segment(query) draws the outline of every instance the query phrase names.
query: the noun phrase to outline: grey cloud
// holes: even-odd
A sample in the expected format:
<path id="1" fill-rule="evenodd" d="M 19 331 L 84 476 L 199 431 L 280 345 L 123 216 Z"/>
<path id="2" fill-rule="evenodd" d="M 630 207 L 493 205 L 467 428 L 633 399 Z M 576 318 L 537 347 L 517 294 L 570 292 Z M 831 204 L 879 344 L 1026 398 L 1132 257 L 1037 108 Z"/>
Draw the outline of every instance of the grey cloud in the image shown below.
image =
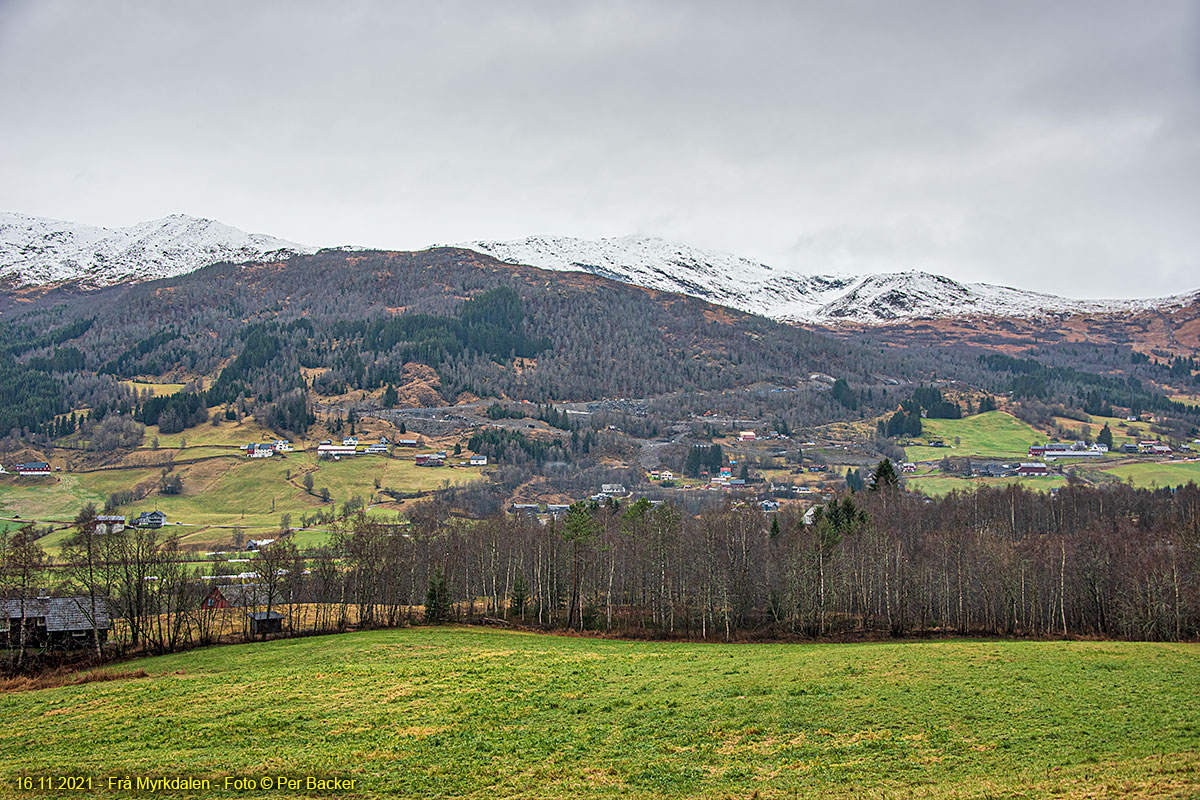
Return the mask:
<path id="1" fill-rule="evenodd" d="M 16 2 L 0 4 L 0 81 L 7 108 L 0 130 L 0 207 L 100 224 L 124 224 L 181 210 L 307 243 L 419 247 L 434 242 L 548 233 L 595 237 L 637 232 L 677 239 L 804 271 L 929 269 L 967 280 L 986 280 L 1081 296 L 1147 295 L 1195 289 L 1200 238 L 1200 64 L 1197 4 L 1184 2 L 730 4 L 729 2 L 209 3 L 199 4 Z"/>

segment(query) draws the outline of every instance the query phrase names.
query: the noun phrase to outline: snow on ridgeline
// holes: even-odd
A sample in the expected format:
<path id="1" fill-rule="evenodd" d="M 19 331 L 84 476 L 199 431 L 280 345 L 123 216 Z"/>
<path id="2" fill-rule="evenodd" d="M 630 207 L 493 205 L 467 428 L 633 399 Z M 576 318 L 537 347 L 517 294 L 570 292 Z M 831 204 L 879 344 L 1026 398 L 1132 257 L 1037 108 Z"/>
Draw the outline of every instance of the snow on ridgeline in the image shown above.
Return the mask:
<path id="1" fill-rule="evenodd" d="M 126 281 L 151 280 L 179 275 L 222 261 L 241 262 L 283 258 L 299 253 L 311 253 L 316 249 L 266 235 L 248 233 L 216 221 L 178 214 L 121 228 L 106 228 L 0 211 L 0 279 L 15 286 L 35 286 L 75 280 L 87 286 L 103 286 Z"/>
<path id="2" fill-rule="evenodd" d="M 583 271 L 622 282 L 658 290 L 685 294 L 753 313 L 777 317 L 807 317 L 856 282 L 854 277 L 793 275 L 738 256 L 671 243 L 653 237 L 631 236 L 608 238 L 593 241 L 564 237 L 535 237 L 509 242 L 472 242 L 456 245 L 492 256 L 501 261 L 560 271 Z"/>
<path id="3" fill-rule="evenodd" d="M 965 284 L 927 272 L 913 271 L 862 276 L 794 274 L 729 254 L 701 250 L 648 237 L 628 236 L 590 241 L 566 237 L 534 237 L 506 242 L 470 242 L 457 245 L 507 262 L 561 271 L 582 271 L 643 287 L 685 294 L 776 319 L 801 322 L 875 324 L 912 319 L 976 316 L 1026 317 L 1083 313 L 1119 313 L 1180 306 L 1200 299 L 1200 291 L 1161 299 L 1085 301 L 982 283 Z"/>
<path id="4" fill-rule="evenodd" d="M 902 320 L 981 316 L 1026 317 L 1079 313 L 1118 313 L 1178 307 L 1200 300 L 1200 292 L 1149 300 L 1082 301 L 981 283 L 966 284 L 925 272 L 886 273 L 862 276 L 798 274 L 729 254 L 702 250 L 649 237 L 629 236 L 593 240 L 537 236 L 509 242 L 471 242 L 459 245 L 505 262 L 561 271 L 580 271 L 643 287 L 693 296 L 718 304 L 782 320 L 828 324 L 840 322 L 874 324 Z M 177 276 L 222 261 L 237 263 L 280 259 L 317 249 L 262 234 L 251 234 L 213 220 L 175 215 L 122 228 L 105 228 L 0 211 L 0 284 L 21 287 L 75 281 L 87 288 Z"/>

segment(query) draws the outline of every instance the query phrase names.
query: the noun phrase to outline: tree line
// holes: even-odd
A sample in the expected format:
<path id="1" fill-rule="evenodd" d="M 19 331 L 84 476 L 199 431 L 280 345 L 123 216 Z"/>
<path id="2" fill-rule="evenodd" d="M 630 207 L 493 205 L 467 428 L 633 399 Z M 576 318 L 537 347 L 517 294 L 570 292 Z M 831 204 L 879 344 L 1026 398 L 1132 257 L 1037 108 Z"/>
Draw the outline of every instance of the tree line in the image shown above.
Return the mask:
<path id="1" fill-rule="evenodd" d="M 445 621 L 484 621 L 637 636 L 722 640 L 765 638 L 926 635 L 1089 636 L 1152 640 L 1195 639 L 1200 629 L 1200 490 L 1194 484 L 1174 491 L 1068 486 L 1052 497 L 1013 485 L 931 500 L 896 488 L 894 474 L 876 474 L 867 490 L 846 494 L 804 519 L 798 510 L 769 515 L 737 501 L 694 516 L 669 503 L 577 503 L 563 516 L 548 520 L 501 513 L 473 522 L 455 517 L 444 502 L 421 502 L 400 522 L 385 522 L 360 514 L 330 523 L 334 531 L 327 545 L 300 551 L 287 535 L 255 554 L 250 565 L 266 608 L 284 614 L 288 634 Z M 99 599 L 121 620 L 105 653 L 164 652 L 215 641 L 215 612 L 201 602 L 214 585 L 237 581 L 219 576 L 227 564 L 215 562 L 202 571 L 219 577 L 204 582 L 174 541 L 141 529 L 97 536 L 86 508 L 62 554 L 67 567 L 49 570 L 29 527 L 2 536 L 0 583 L 6 598 L 47 591 Z"/>

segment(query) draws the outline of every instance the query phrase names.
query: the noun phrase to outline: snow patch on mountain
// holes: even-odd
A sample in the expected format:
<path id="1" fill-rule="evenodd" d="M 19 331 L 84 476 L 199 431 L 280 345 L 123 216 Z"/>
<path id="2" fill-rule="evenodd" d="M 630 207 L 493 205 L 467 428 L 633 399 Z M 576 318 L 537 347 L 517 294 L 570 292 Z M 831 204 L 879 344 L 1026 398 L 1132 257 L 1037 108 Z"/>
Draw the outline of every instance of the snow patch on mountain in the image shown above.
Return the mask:
<path id="1" fill-rule="evenodd" d="M 1178 307 L 1200 300 L 1200 292 L 1148 300 L 1077 300 L 983 283 L 963 283 L 931 273 L 915 271 L 858 276 L 797 274 L 724 253 L 705 251 L 649 237 L 628 236 L 593 240 L 537 236 L 509 242 L 476 241 L 458 245 L 510 263 L 561 271 L 583 271 L 637 286 L 691 295 L 711 302 L 778 319 L 798 322 L 880 324 L 897 321 L 971 316 L 1036 317 L 1067 314 L 1122 313 Z"/>
<path id="2" fill-rule="evenodd" d="M 178 214 L 121 228 L 106 228 L 0 211 L 0 279 L 13 286 L 37 286 L 74 280 L 90 288 L 128 281 L 150 280 L 180 275 L 217 262 L 227 261 L 236 263 L 286 258 L 298 253 L 313 253 L 316 249 L 271 236 L 248 233 L 216 221 Z"/>
<path id="3" fill-rule="evenodd" d="M 807 315 L 857 281 L 854 277 L 833 275 L 811 276 L 788 274 L 769 266 L 730 254 L 703 250 L 644 236 L 613 237 L 593 241 L 564 237 L 534 237 L 509 242 L 472 242 L 456 245 L 489 255 L 505 262 L 561 271 L 580 271 L 647 288 L 690 295 L 714 303 L 768 316 Z"/>

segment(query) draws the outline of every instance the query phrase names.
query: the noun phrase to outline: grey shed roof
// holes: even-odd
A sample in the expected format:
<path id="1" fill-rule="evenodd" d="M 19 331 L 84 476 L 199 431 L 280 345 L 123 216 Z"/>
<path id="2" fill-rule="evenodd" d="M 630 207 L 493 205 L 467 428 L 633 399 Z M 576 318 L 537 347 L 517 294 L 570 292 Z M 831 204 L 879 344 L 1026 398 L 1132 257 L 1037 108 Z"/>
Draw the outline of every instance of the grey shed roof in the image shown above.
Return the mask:
<path id="1" fill-rule="evenodd" d="M 239 607 L 258 606 L 267 605 L 268 594 L 265 586 L 258 584 L 230 584 L 217 587 L 230 606 Z"/>
<path id="2" fill-rule="evenodd" d="M 97 629 L 104 630 L 111 628 L 108 609 L 103 599 L 97 599 L 93 615 L 89 597 L 69 597 L 33 598 L 24 600 L 24 618 L 44 618 L 47 632 L 91 630 L 93 616 Z M 6 609 L 5 623 L 22 618 L 22 602 L 19 598 L 2 601 Z"/>
<path id="3" fill-rule="evenodd" d="M 284 615 L 280 612 L 274 610 L 270 612 L 249 612 L 247 616 L 257 621 L 262 621 L 268 619 L 283 619 Z"/>

